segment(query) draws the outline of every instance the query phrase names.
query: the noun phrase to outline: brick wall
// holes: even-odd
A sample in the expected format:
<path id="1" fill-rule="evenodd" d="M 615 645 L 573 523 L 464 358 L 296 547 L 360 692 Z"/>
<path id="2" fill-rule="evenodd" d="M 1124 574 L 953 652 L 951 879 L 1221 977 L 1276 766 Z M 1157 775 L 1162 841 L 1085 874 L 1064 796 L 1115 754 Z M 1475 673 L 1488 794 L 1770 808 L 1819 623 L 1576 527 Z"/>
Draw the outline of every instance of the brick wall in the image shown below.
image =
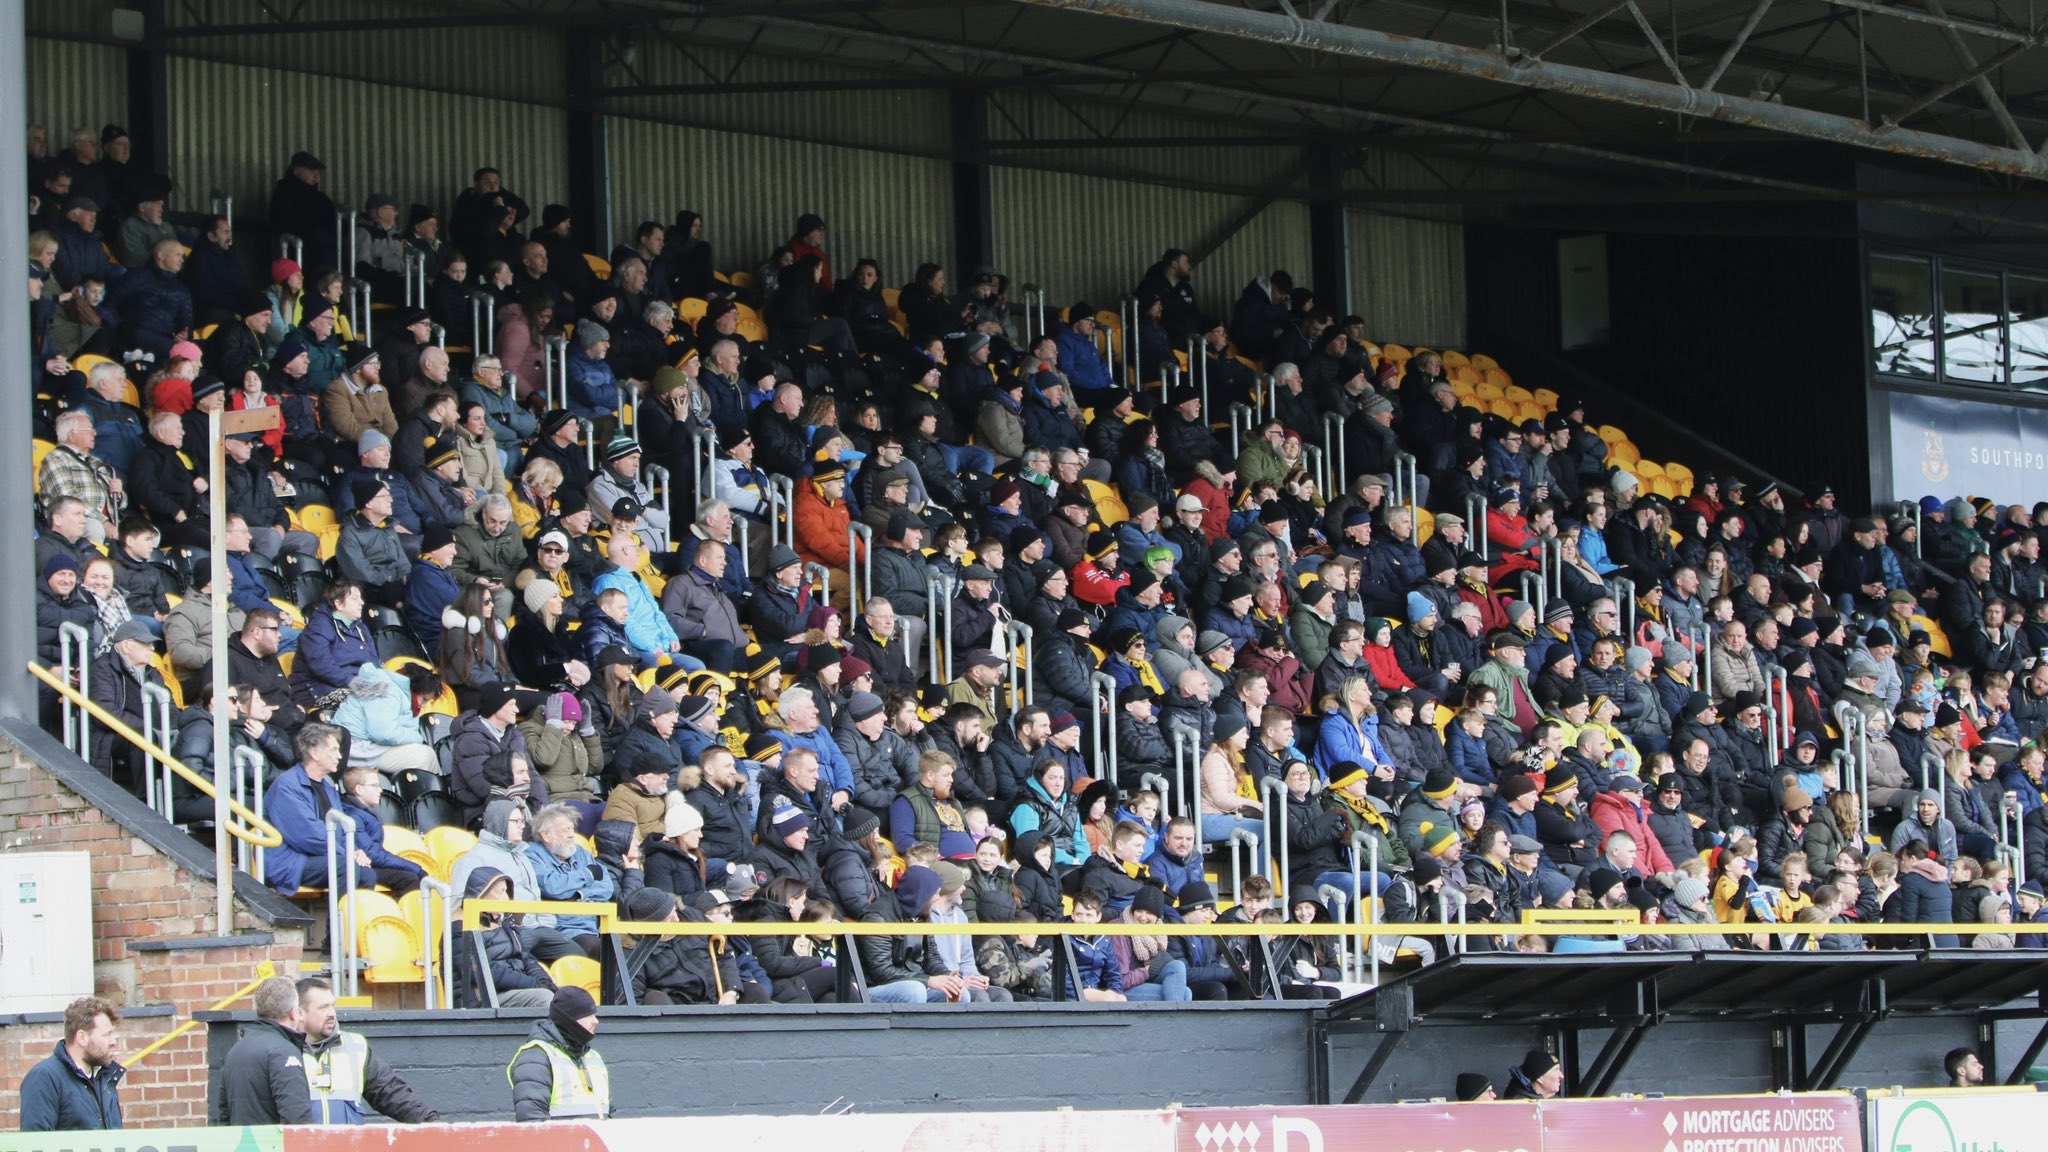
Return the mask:
<path id="1" fill-rule="evenodd" d="M 299 928 L 276 929 L 237 904 L 234 924 L 224 930 L 216 922 L 214 885 L 117 823 L 7 741 L 0 738 L 0 850 L 86 850 L 91 854 L 95 993 L 120 1005 L 171 1005 L 174 1017 L 146 1017 L 122 1028 L 122 1050 L 135 1052 L 199 1009 L 207 1008 L 253 980 L 256 964 L 270 959 L 282 974 L 296 974 L 305 940 Z M 205 1122 L 205 1028 L 188 1032 L 129 1073 L 121 1092 L 129 1126 Z M 49 1054 L 62 1031 L 58 1023 L 0 1026 L 0 1131 L 18 1128 L 18 1095 L 13 1090 L 29 1067 Z M 130 946 L 139 941 L 190 940 L 240 934 L 239 941 L 218 946 L 138 951 Z"/>

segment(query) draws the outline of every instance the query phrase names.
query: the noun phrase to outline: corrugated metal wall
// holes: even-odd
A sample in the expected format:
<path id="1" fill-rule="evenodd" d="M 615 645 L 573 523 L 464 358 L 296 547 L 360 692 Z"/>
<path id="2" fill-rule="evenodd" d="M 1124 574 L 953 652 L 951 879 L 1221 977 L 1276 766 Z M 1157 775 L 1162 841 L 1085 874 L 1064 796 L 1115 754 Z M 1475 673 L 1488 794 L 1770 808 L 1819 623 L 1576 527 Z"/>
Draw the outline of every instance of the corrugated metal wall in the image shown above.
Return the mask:
<path id="1" fill-rule="evenodd" d="M 906 282 L 919 261 L 950 261 L 953 216 L 949 169 L 946 162 L 633 120 L 613 119 L 610 138 L 615 235 L 628 238 L 641 219 L 672 220 L 676 211 L 689 208 L 706 216 L 706 234 L 720 269 L 751 268 L 791 235 L 797 215 L 815 211 L 828 222 L 827 244 L 838 276 L 864 255 L 881 261 L 886 286 Z"/>
<path id="2" fill-rule="evenodd" d="M 127 89 L 124 52 L 116 48 L 94 44 L 30 37 L 25 48 L 27 119 L 47 126 L 52 154 L 66 149 L 73 128 L 88 126 L 97 129 L 105 124 L 125 122 Z"/>
<path id="3" fill-rule="evenodd" d="M 1062 306 L 1082 297 L 1102 308 L 1113 310 L 1166 248 L 1195 249 L 1244 209 L 1242 198 L 1080 176 L 999 167 L 993 174 L 997 263 L 1018 281 L 1032 281 L 1046 288 L 1049 303 Z M 1299 202 L 1275 202 L 1264 209 L 1195 269 L 1194 284 L 1199 304 L 1222 319 L 1250 278 L 1284 267 L 1306 282 L 1310 265 L 1307 207 Z"/>
<path id="4" fill-rule="evenodd" d="M 1382 215 L 1353 208 L 1348 213 L 1352 308 L 1366 320 L 1372 339 L 1443 348 L 1461 348 L 1466 337 L 1464 229 L 1461 224 Z"/>
<path id="5" fill-rule="evenodd" d="M 428 92 L 274 69 L 173 57 L 169 76 L 172 170 L 200 203 L 216 187 L 235 195 L 238 215 L 260 216 L 267 207 L 269 192 L 294 150 L 311 150 L 329 165 L 323 185 L 338 205 L 359 207 L 371 193 L 385 192 L 404 202 L 424 202 L 445 212 L 477 167 L 487 164 L 500 168 L 507 184 L 535 208 L 566 196 L 566 116 L 559 111 L 532 104 Z"/>

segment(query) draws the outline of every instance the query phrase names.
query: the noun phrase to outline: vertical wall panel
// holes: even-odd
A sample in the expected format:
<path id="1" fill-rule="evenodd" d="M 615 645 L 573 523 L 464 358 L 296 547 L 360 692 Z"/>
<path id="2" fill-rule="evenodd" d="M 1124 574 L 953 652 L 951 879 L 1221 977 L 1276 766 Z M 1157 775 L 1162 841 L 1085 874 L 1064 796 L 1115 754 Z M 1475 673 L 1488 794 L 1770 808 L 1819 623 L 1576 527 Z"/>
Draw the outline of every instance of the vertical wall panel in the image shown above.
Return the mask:
<path id="1" fill-rule="evenodd" d="M 1196 249 L 1244 209 L 1243 198 L 1068 174 L 1000 168 L 994 172 L 997 262 L 1018 281 L 1032 281 L 1046 288 L 1049 302 L 1061 306 L 1083 298 L 1103 309 L 1113 309 L 1167 248 Z M 1303 203 L 1282 201 L 1270 204 L 1195 269 L 1194 284 L 1200 306 L 1219 318 L 1227 318 L 1230 306 L 1250 278 L 1284 267 L 1306 283 L 1309 264 L 1307 208 Z"/>
<path id="2" fill-rule="evenodd" d="M 1389 216 L 1352 209 L 1349 214 L 1353 310 L 1366 319 L 1372 339 L 1445 348 L 1461 347 L 1466 337 L 1464 230 L 1462 224 Z"/>
<path id="3" fill-rule="evenodd" d="M 97 130 L 105 124 L 125 122 L 127 85 L 125 55 L 119 48 L 74 41 L 63 41 L 31 36 L 26 42 L 27 121 L 46 125 L 52 154 L 67 149 L 70 131 L 85 125 Z"/>
<path id="4" fill-rule="evenodd" d="M 404 203 L 423 202 L 445 213 L 478 166 L 498 166 L 509 186 L 535 209 L 566 196 L 566 116 L 560 111 L 525 103 L 441 94 L 264 68 L 176 58 L 170 62 L 171 165 L 187 196 L 202 202 L 211 189 L 225 189 L 237 197 L 237 214 L 261 215 L 291 153 L 310 149 L 329 166 L 322 185 L 341 207 L 359 207 L 372 193 L 388 193 Z"/>
<path id="5" fill-rule="evenodd" d="M 941 161 L 616 118 L 610 122 L 615 235 L 628 238 L 642 219 L 671 221 L 678 210 L 690 209 L 705 215 L 706 235 L 720 269 L 752 268 L 791 235 L 798 214 L 815 211 L 828 222 L 826 248 L 833 255 L 835 276 L 851 270 L 854 260 L 871 256 L 881 262 L 886 286 L 906 282 L 920 261 L 950 261 L 953 217 L 948 164 Z"/>

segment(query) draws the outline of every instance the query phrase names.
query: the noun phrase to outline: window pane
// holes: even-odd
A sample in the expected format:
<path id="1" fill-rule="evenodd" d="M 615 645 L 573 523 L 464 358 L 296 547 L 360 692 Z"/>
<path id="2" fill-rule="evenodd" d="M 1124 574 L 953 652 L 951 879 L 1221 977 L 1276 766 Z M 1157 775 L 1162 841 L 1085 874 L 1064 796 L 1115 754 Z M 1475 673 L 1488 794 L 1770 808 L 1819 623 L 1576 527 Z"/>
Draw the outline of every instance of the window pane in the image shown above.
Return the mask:
<path id="1" fill-rule="evenodd" d="M 1873 358 L 1877 372 L 1932 379 L 1935 373 L 1933 284 L 1931 262 L 1923 258 L 1873 254 L 1870 259 L 1870 292 Z"/>
<path id="2" fill-rule="evenodd" d="M 2012 377 L 2015 384 L 2038 390 L 2048 390 L 2048 278 L 2010 273 L 2008 280 Z"/>
<path id="3" fill-rule="evenodd" d="M 2005 376 L 2003 361 L 2003 308 L 2001 279 L 1997 274 L 1944 267 L 1942 285 L 1944 378 L 1957 383 L 2003 383 Z"/>

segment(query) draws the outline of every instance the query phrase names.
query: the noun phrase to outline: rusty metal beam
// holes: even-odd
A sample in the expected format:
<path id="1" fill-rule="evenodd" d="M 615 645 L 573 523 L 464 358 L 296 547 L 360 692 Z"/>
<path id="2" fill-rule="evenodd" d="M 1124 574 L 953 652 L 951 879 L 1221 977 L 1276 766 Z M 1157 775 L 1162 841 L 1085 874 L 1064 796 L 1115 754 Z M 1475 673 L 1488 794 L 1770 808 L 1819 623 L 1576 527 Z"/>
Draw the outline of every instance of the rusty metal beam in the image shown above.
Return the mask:
<path id="1" fill-rule="evenodd" d="M 1212 34 L 1336 54 L 1668 112 L 1702 120 L 1743 125 L 1811 139 L 2035 179 L 2048 179 L 2048 160 L 2035 152 L 1907 129 L 1882 132 L 1857 119 L 1750 98 L 1706 92 L 1656 80 L 1534 60 L 1509 61 L 1494 52 L 1356 27 L 1314 23 L 1277 14 L 1230 8 L 1203 0 L 1016 0 L 1045 6 L 1181 27 Z"/>

